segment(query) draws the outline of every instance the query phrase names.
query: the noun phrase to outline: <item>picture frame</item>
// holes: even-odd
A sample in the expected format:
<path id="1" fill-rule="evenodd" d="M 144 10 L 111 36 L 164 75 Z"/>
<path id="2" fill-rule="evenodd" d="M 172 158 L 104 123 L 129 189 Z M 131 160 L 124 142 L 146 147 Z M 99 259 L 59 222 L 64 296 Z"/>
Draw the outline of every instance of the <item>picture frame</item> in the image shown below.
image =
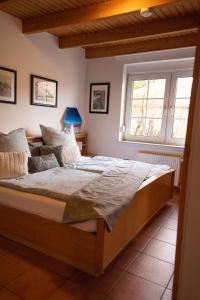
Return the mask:
<path id="1" fill-rule="evenodd" d="M 31 74 L 31 105 L 50 107 L 56 108 L 57 106 L 58 83 L 58 82 L 59 81 L 51 79 Z"/>
<path id="2" fill-rule="evenodd" d="M 15 70 L 2 67 L 0 67 L 0 103 L 12 104 L 16 104 L 17 102 L 17 71 Z"/>
<path id="3" fill-rule="evenodd" d="M 92 113 L 104 114 L 108 114 L 109 110 L 109 105 L 110 87 L 110 83 L 106 82 L 104 83 L 91 83 L 90 86 L 90 97 L 89 112 Z"/>

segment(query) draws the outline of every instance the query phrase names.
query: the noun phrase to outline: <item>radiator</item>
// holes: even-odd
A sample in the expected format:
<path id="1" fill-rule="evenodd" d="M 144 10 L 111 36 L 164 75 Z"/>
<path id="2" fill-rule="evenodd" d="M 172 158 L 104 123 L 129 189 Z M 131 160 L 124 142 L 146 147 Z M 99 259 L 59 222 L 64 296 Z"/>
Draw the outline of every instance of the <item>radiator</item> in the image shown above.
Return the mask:
<path id="1" fill-rule="evenodd" d="M 181 168 L 182 156 L 180 153 L 171 153 L 153 152 L 140 152 L 138 153 L 137 154 L 137 160 L 153 164 L 161 164 L 170 166 L 171 168 L 175 170 L 175 177 L 174 184 L 175 186 L 179 186 L 180 184 L 180 172 Z"/>

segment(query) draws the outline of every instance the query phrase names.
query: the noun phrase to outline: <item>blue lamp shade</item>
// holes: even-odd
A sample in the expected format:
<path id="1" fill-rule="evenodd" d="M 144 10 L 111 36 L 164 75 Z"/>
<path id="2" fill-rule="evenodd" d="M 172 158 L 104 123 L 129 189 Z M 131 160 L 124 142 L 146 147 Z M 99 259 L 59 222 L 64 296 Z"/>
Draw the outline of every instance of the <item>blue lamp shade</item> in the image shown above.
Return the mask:
<path id="1" fill-rule="evenodd" d="M 64 123 L 66 127 L 70 127 L 72 124 L 74 127 L 74 132 L 76 133 L 80 133 L 81 126 L 82 122 L 82 119 L 79 113 L 77 108 L 75 107 L 67 107 L 65 112 L 64 119 Z"/>

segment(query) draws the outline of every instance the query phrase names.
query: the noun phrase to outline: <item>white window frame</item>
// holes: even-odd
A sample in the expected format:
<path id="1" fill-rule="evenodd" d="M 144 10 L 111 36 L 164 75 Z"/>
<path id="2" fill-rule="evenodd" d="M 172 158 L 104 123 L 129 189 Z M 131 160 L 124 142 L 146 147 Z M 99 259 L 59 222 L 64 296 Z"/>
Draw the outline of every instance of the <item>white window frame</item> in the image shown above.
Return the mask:
<path id="1" fill-rule="evenodd" d="M 188 70 L 170 71 L 165 72 L 155 73 L 148 73 L 144 74 L 128 75 L 126 95 L 126 102 L 124 120 L 124 140 L 142 143 L 149 143 L 169 145 L 184 146 L 185 139 L 176 139 L 171 137 L 172 133 L 173 123 L 175 110 L 175 106 L 176 86 L 177 78 L 186 77 L 192 77 L 192 69 Z M 165 94 L 164 96 L 162 125 L 160 135 L 157 137 L 139 136 L 135 136 L 130 134 L 131 119 L 130 109 L 131 111 L 132 91 L 132 81 L 141 80 L 162 79 L 160 78 L 166 79 Z"/>
<path id="2" fill-rule="evenodd" d="M 193 75 L 192 70 L 187 70 L 189 71 L 178 71 L 172 72 L 171 83 L 170 95 L 169 100 L 168 114 L 167 121 L 167 125 L 166 136 L 165 140 L 167 144 L 174 145 L 184 145 L 185 143 L 185 139 L 172 138 L 173 123 L 174 119 L 175 110 L 176 90 L 177 79 L 180 78 L 188 77 L 192 77 Z"/>
<path id="3" fill-rule="evenodd" d="M 169 99 L 170 85 L 170 73 L 166 73 L 161 73 L 142 74 L 134 75 L 128 75 L 127 96 L 125 118 L 125 140 L 131 140 L 141 142 L 158 143 L 165 138 L 165 132 L 167 121 L 167 113 L 166 108 L 168 104 Z M 158 137 L 140 136 L 134 136 L 130 134 L 131 120 L 130 114 L 132 98 L 132 81 L 141 80 L 151 80 L 154 79 L 166 79 L 166 84 L 164 97 L 163 110 L 163 115 L 162 119 L 163 119 L 160 135 Z"/>

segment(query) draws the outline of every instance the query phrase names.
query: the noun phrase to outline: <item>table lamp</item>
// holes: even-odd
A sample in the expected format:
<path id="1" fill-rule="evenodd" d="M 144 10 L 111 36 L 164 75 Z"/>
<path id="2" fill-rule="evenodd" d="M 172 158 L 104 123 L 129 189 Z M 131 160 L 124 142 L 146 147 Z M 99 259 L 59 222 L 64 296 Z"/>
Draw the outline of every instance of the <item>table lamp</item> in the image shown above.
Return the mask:
<path id="1" fill-rule="evenodd" d="M 71 127 L 73 125 L 75 134 L 76 133 L 80 133 L 80 131 L 82 123 L 82 119 L 79 113 L 77 108 L 75 107 L 67 107 L 65 112 L 64 119 L 64 124 L 66 128 L 69 127 Z"/>

